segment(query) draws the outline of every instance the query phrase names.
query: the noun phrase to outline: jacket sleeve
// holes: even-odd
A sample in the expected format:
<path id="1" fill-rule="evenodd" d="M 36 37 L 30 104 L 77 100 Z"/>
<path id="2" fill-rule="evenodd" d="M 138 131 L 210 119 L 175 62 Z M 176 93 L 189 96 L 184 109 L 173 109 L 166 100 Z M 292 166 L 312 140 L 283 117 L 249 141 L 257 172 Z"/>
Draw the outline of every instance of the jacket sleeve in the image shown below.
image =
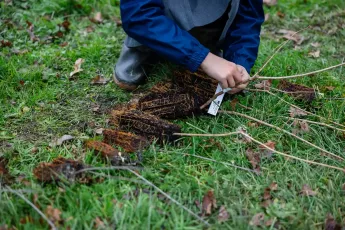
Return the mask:
<path id="1" fill-rule="evenodd" d="M 172 20 L 165 16 L 164 11 L 164 6 L 161 0 L 121 0 L 120 9 L 121 7 L 121 16 L 123 24 L 123 28 L 128 35 L 144 45 L 150 48 L 160 55 L 172 61 L 177 64 L 182 65 L 191 71 L 195 72 L 204 60 L 209 52 L 207 48 L 200 44 L 200 42 L 186 31 L 182 29 Z"/>
<path id="2" fill-rule="evenodd" d="M 260 36 L 261 26 L 264 21 L 263 0 L 241 0 L 239 7 L 238 12 L 234 20 L 227 33 L 223 49 L 224 53 L 224 58 L 239 65 L 242 65 L 247 71 L 249 73 L 255 62 L 257 58 L 260 41 Z"/>

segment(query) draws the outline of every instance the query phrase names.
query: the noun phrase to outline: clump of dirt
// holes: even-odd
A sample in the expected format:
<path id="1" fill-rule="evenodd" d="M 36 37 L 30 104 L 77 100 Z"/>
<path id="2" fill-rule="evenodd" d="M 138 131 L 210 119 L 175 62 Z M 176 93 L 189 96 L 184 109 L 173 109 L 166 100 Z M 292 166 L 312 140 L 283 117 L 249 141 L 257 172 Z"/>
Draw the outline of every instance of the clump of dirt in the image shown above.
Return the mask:
<path id="1" fill-rule="evenodd" d="M 122 130 L 130 130 L 139 135 L 146 137 L 151 140 L 155 138 L 160 142 L 169 141 L 167 142 L 173 141 L 178 138 L 172 134 L 181 132 L 180 126 L 159 118 L 159 117 L 153 115 L 139 110 L 113 110 L 111 114 L 111 122 Z"/>
<path id="2" fill-rule="evenodd" d="M 172 90 L 162 93 L 151 93 L 139 99 L 138 105 L 138 109 L 142 111 L 156 116 L 161 118 L 168 119 L 184 118 L 192 115 L 196 115 L 201 113 L 200 107 L 202 103 L 197 95 L 193 95 L 185 92 L 175 91 L 176 90 Z"/>
<path id="3" fill-rule="evenodd" d="M 107 129 L 103 131 L 104 141 L 105 143 L 110 144 L 114 144 L 119 146 L 123 148 L 126 152 L 131 153 L 143 150 L 144 148 L 148 146 L 150 142 L 146 138 L 142 136 L 136 135 L 132 133 L 122 131 Z"/>
<path id="4" fill-rule="evenodd" d="M 83 178 L 83 174 L 77 172 L 87 167 L 84 164 L 78 161 L 67 159 L 61 157 L 56 159 L 51 163 L 42 162 L 35 168 L 33 172 L 37 180 L 41 182 L 47 183 L 60 181 L 65 180 L 72 182 Z"/>
<path id="5" fill-rule="evenodd" d="M 128 154 L 124 153 L 121 153 L 120 151 L 105 143 L 100 141 L 89 140 L 88 142 L 87 140 L 85 144 L 86 148 L 96 151 L 95 152 L 95 153 L 99 153 L 105 159 L 110 160 L 111 164 L 114 165 L 120 165 L 128 163 L 130 163 L 130 159 Z"/>
<path id="6" fill-rule="evenodd" d="M 288 95 L 295 98 L 295 99 L 302 100 L 306 102 L 311 103 L 316 97 L 315 90 L 312 88 L 297 84 L 295 84 L 285 80 L 280 80 L 278 87 L 278 89 L 288 92 Z"/>

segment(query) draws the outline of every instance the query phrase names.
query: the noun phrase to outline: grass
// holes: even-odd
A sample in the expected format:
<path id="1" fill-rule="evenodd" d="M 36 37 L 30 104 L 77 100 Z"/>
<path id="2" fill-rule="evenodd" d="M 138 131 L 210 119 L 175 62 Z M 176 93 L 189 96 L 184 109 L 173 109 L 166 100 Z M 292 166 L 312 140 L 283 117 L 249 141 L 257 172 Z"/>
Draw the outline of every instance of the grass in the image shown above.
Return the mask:
<path id="1" fill-rule="evenodd" d="M 99 71 L 109 78 L 120 51 L 124 35 L 121 28 L 115 26 L 113 16 L 119 16 L 119 1 L 30 0 L 26 1 L 13 1 L 13 7 L 0 2 L 0 39 L 12 42 L 12 47 L 2 47 L 0 55 L 0 155 L 8 159 L 10 172 L 17 180 L 10 188 L 32 190 L 26 196 L 44 212 L 49 205 L 62 211 L 60 228 L 83 229 L 102 228 L 101 220 L 105 228 L 132 229 L 201 229 L 203 225 L 176 205 L 162 200 L 150 186 L 115 178 L 121 176 L 138 180 L 132 173 L 121 171 L 103 171 L 105 181 L 88 186 L 79 184 L 43 185 L 34 179 L 32 171 L 39 162 L 51 161 L 59 156 L 77 159 L 94 166 L 107 166 L 96 155 L 83 148 L 83 140 L 90 138 L 98 138 L 94 132 L 96 128 L 109 127 L 107 111 L 117 104 L 128 101 L 132 95 L 121 90 L 112 83 L 99 87 L 90 85 L 90 81 Z M 286 159 L 277 155 L 260 163 L 263 173 L 259 176 L 223 165 L 183 155 L 183 153 L 195 154 L 245 167 L 251 167 L 244 154 L 248 147 L 258 149 L 257 145 L 240 143 L 235 137 L 217 138 L 184 138 L 176 145 L 159 146 L 154 144 L 145 151 L 142 175 L 195 213 L 201 212 L 194 203 L 197 199 L 201 202 L 204 195 L 210 189 L 214 190 L 218 205 L 224 205 L 231 216 L 224 224 L 217 221 L 217 211 L 208 218 L 212 229 L 272 229 L 272 226 L 249 226 L 249 222 L 256 213 L 264 212 L 266 221 L 271 219 L 283 229 L 322 229 L 328 212 L 332 214 L 339 223 L 343 223 L 345 207 L 343 185 L 345 178 L 343 173 Z M 297 51 L 291 42 L 274 59 L 261 74 L 267 76 L 280 76 L 306 72 L 337 64 L 344 60 L 345 35 L 344 12 L 345 3 L 341 0 L 330 1 L 316 0 L 303 1 L 295 0 L 280 0 L 277 6 L 264 9 L 272 15 L 264 26 L 259 56 L 253 74 L 281 41 L 275 33 L 280 29 L 298 30 L 312 24 L 312 28 L 302 33 L 307 39 Z M 220 115 L 214 118 L 207 116 L 174 121 L 182 126 L 184 132 L 201 133 L 218 133 L 235 131 L 239 126 L 245 125 L 252 136 L 264 142 L 271 140 L 276 141 L 276 149 L 299 157 L 343 167 L 344 163 L 322 156 L 319 152 L 299 141 L 265 126 L 253 127 L 248 126 L 248 120 L 236 116 Z M 284 99 L 334 121 L 345 124 L 345 100 L 328 100 L 327 97 L 345 97 L 344 69 L 340 68 L 313 77 L 293 80 L 317 89 L 322 96 L 310 104 L 301 103 L 286 95 L 279 94 Z M 3 191 L 0 194 L 0 225 L 22 229 L 48 229 L 47 225 L 31 207 L 13 194 Z M 242 104 L 251 107 L 251 111 L 237 107 L 237 111 L 257 118 L 291 131 L 291 122 L 284 121 L 278 116 L 289 116 L 289 106 L 272 96 L 262 93 L 249 93 L 244 96 L 236 96 Z M 344 157 L 345 143 L 343 134 L 315 125 L 310 125 L 311 131 L 302 135 L 306 140 Z M 67 18 L 71 23 L 71 32 L 49 44 L 32 43 L 26 30 L 26 19 L 35 25 L 34 33 L 42 39 L 58 31 L 58 25 Z M 169 67 L 160 64 L 149 77 L 149 83 L 141 89 L 146 89 L 155 82 L 170 77 Z M 272 193 L 274 203 L 266 208 L 261 206 L 264 189 L 273 182 L 277 182 L 278 190 Z M 75 80 L 69 80 L 68 76 L 77 58 L 84 58 L 83 71 Z M 58 147 L 50 148 L 49 144 L 52 140 L 66 134 L 74 135 L 76 139 Z M 313 197 L 300 196 L 300 190 L 305 183 L 318 193 Z M 97 25 L 88 20 L 98 11 L 103 13 L 104 23 Z M 320 58 L 310 58 L 307 53 L 317 50 L 321 51 Z M 137 197 L 129 196 L 136 188 L 142 191 Z M 95 105 L 101 106 L 98 113 L 91 111 Z M 14 49 L 28 52 L 16 56 Z M 315 41 L 322 45 L 318 48 L 310 46 Z M 224 102 L 223 109 L 230 109 L 230 103 Z M 284 19 L 277 16 L 277 11 L 285 14 Z M 333 91 L 326 90 L 328 86 L 336 87 Z M 85 32 L 90 25 L 94 32 Z M 68 42 L 67 47 L 58 46 L 64 42 Z"/>

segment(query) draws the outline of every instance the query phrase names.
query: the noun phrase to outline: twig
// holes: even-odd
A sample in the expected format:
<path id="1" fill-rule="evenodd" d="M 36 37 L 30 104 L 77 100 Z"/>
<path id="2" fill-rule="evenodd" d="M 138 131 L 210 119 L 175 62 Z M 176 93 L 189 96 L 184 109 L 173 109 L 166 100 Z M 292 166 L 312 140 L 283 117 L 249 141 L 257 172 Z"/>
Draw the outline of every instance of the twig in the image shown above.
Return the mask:
<path id="1" fill-rule="evenodd" d="M 211 226 L 210 225 L 207 221 L 203 219 L 192 211 L 183 205 L 166 193 L 151 182 L 147 180 L 147 179 L 140 175 L 136 172 L 130 169 L 127 170 L 129 171 L 145 182 L 150 186 L 157 190 L 159 192 L 174 203 L 186 211 L 191 215 L 203 223 L 207 226 Z"/>
<path id="2" fill-rule="evenodd" d="M 82 169 L 74 173 L 77 174 L 84 172 L 90 171 L 105 170 L 111 170 L 115 169 L 120 170 L 128 170 L 129 168 L 137 170 L 141 170 L 143 168 L 132 166 L 112 166 L 108 167 L 94 167 Z"/>
<path id="3" fill-rule="evenodd" d="M 338 160 L 343 160 L 345 159 L 337 155 L 318 146 L 317 146 L 310 142 L 298 136 L 279 127 L 268 123 L 250 116 L 248 115 L 247 115 L 233 111 L 228 111 L 220 110 L 219 113 L 237 115 L 251 120 L 255 121 L 259 123 L 275 129 L 279 131 L 289 135 L 296 138 L 297 139 L 317 149 L 334 157 L 340 159 Z"/>
<path id="4" fill-rule="evenodd" d="M 239 132 L 229 132 L 231 133 L 215 134 L 202 134 L 186 133 L 173 133 L 173 135 L 177 136 L 181 136 L 198 137 L 222 137 L 234 135 L 239 134 Z"/>
<path id="5" fill-rule="evenodd" d="M 314 124 L 327 127 L 331 129 L 336 130 L 341 132 L 345 132 L 345 129 L 336 128 L 336 127 L 329 125 L 325 123 L 312 121 L 311 120 L 296 118 L 287 117 L 281 116 L 277 116 L 279 117 L 291 120 L 291 119 L 294 120 L 302 121 L 312 124 Z"/>
<path id="6" fill-rule="evenodd" d="M 217 93 L 212 97 L 204 104 L 201 106 L 200 107 L 201 111 L 202 110 L 212 103 L 217 97 L 225 93 L 223 92 L 225 91 L 221 91 Z"/>
<path id="7" fill-rule="evenodd" d="M 53 222 L 40 210 L 31 202 L 23 195 L 20 193 L 14 190 L 7 186 L 6 185 L 6 189 L 10 192 L 18 196 L 22 199 L 34 209 L 46 222 L 50 225 L 52 230 L 56 230 L 57 229 Z"/>
<path id="8" fill-rule="evenodd" d="M 345 172 L 345 169 L 338 167 L 330 165 L 317 162 L 304 159 L 294 156 L 287 154 L 284 153 L 276 150 L 272 148 L 271 148 L 263 143 L 259 141 L 247 134 L 243 132 L 242 133 L 242 134 L 250 139 L 254 142 L 264 147 L 269 150 L 278 154 L 286 157 L 289 158 L 297 160 L 308 163 L 309 164 L 318 165 L 320 166 L 329 168 L 339 170 L 343 172 Z"/>
<path id="9" fill-rule="evenodd" d="M 257 92 L 264 92 L 276 97 L 280 100 L 289 105 L 306 113 L 309 115 L 310 115 L 320 118 L 318 119 L 328 120 L 328 119 L 316 114 L 310 112 L 295 105 L 287 101 L 275 94 L 267 90 L 252 89 L 248 89 L 248 91 Z M 345 125 L 343 125 L 333 121 L 328 121 L 331 122 L 331 123 L 341 127 L 345 128 Z"/>
<path id="10" fill-rule="evenodd" d="M 267 65 L 280 50 L 291 40 L 286 40 L 277 47 L 276 48 L 274 51 L 274 53 L 269 57 L 267 61 L 265 61 L 264 65 L 253 75 L 254 77 L 258 75 Z M 292 38 L 299 33 L 311 27 L 309 26 L 305 28 L 298 31 L 293 34 L 292 33 Z"/>
<path id="11" fill-rule="evenodd" d="M 254 173 L 258 175 L 258 172 L 254 170 L 249 169 L 244 167 L 239 166 L 225 162 L 216 161 L 216 160 L 209 158 L 197 155 L 194 155 L 186 153 L 181 153 L 184 155 L 194 157 L 205 160 L 221 164 L 223 164 L 223 165 L 232 167 L 243 170 L 245 171 Z"/>
<path id="12" fill-rule="evenodd" d="M 309 76 L 313 75 L 330 70 L 335 68 L 340 67 L 345 65 L 345 63 L 342 63 L 329 67 L 315 71 L 301 74 L 294 75 L 288 76 L 275 77 L 259 76 L 255 76 L 250 79 L 250 81 L 257 80 L 257 79 L 262 80 L 274 80 L 289 79 L 301 77 Z"/>

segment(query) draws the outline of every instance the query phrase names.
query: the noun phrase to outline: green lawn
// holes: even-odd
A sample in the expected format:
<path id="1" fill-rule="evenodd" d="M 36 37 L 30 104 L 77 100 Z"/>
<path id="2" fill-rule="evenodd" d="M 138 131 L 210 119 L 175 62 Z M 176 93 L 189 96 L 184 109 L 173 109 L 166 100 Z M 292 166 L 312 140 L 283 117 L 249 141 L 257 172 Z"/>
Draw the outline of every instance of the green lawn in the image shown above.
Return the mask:
<path id="1" fill-rule="evenodd" d="M 80 160 L 91 166 L 106 167 L 105 163 L 91 151 L 84 149 L 83 142 L 87 139 L 100 139 L 95 129 L 110 127 L 108 113 L 111 108 L 130 99 L 133 94 L 122 91 L 112 83 L 102 86 L 94 86 L 89 83 L 99 72 L 110 78 L 125 36 L 122 29 L 114 22 L 119 15 L 119 1 L 111 0 L 90 1 L 56 0 L 12 0 L 12 6 L 0 1 L 0 41 L 9 41 L 11 46 L 1 45 L 0 53 L 0 155 L 9 161 L 8 165 L 10 172 L 15 178 L 10 187 L 21 192 L 43 212 L 50 217 L 47 207 L 52 207 L 61 211 L 60 220 L 54 222 L 60 229 L 90 229 L 94 228 L 121 229 L 202 229 L 204 225 L 177 205 L 162 198 L 156 190 L 125 170 L 108 170 L 98 171 L 104 178 L 103 182 L 90 185 L 75 184 L 44 185 L 35 180 L 32 170 L 41 162 L 49 162 L 60 156 Z M 201 213 L 194 201 L 201 201 L 208 190 L 214 191 L 218 207 L 211 216 L 204 217 L 211 225 L 210 229 L 310 229 L 323 229 L 327 214 L 332 214 L 338 223 L 344 223 L 345 204 L 343 187 L 345 176 L 342 172 L 287 159 L 276 154 L 261 161 L 261 175 L 183 154 L 198 155 L 248 168 L 252 167 L 245 154 L 248 148 L 259 151 L 258 144 L 240 142 L 237 136 L 212 138 L 192 137 L 183 139 L 175 145 L 151 145 L 144 153 L 143 169 L 140 174 L 196 214 Z M 308 72 L 340 63 L 345 59 L 345 2 L 341 0 L 280 0 L 277 5 L 264 10 L 271 15 L 263 27 L 262 41 L 258 60 L 252 71 L 257 71 L 283 40 L 277 32 L 281 29 L 297 31 L 308 26 L 312 27 L 300 33 L 306 40 L 296 48 L 292 41 L 274 58 L 261 74 L 265 76 L 282 76 Z M 232 132 L 241 126 L 246 126 L 249 134 L 262 142 L 275 141 L 277 150 L 299 157 L 344 168 L 345 163 L 326 156 L 319 151 L 294 138 L 276 130 L 262 125 L 254 126 L 245 118 L 233 115 L 218 115 L 217 117 L 205 116 L 175 121 L 183 127 L 183 132 L 196 133 L 217 133 Z M 334 121 L 345 125 L 345 100 L 329 99 L 345 97 L 345 69 L 339 68 L 307 78 L 300 78 L 292 81 L 317 89 L 319 97 L 310 104 L 304 103 L 282 93 L 276 93 L 279 97 L 328 119 L 321 122 Z M 289 105 L 269 94 L 249 92 L 244 96 L 236 96 L 241 104 L 251 108 L 236 107 L 236 111 L 260 119 L 289 131 L 294 129 L 291 121 L 281 118 L 289 116 Z M 0 225 L 20 229 L 48 229 L 48 225 L 31 206 L 0 184 Z M 310 142 L 345 158 L 345 138 L 343 133 L 315 124 L 310 124 L 310 131 L 299 135 Z M 145 90 L 158 81 L 171 77 L 171 66 L 159 65 L 149 77 L 149 83 L 139 90 Z M 278 189 L 272 192 L 272 204 L 267 207 L 262 206 L 264 191 L 273 182 L 277 182 Z M 84 71 L 70 81 L 69 75 L 77 58 L 86 59 L 82 66 Z M 65 134 L 73 135 L 75 139 L 60 146 L 50 148 L 49 143 Z M 256 226 L 248 225 L 255 214 L 264 213 L 266 224 L 270 220 L 271 224 Z M 62 28 L 63 38 L 49 39 L 59 31 L 59 26 L 65 19 L 71 23 L 69 33 Z M 219 207 L 224 205 L 230 216 L 226 222 L 221 223 L 217 220 Z M 40 38 L 40 42 L 32 42 L 27 31 L 27 20 L 34 25 L 34 35 Z M 305 184 L 318 193 L 314 196 L 303 196 L 300 191 Z M 98 11 L 102 13 L 103 23 L 98 25 L 90 21 Z M 320 50 L 320 57 L 314 58 L 307 54 Z M 221 107 L 226 110 L 232 110 L 227 100 Z M 306 116 L 308 120 L 321 121 L 313 116 Z M 320 43 L 320 47 L 314 48 L 311 43 Z M 141 191 L 138 196 L 133 195 L 135 190 Z M 95 107 L 99 107 L 98 112 L 93 111 Z"/>

